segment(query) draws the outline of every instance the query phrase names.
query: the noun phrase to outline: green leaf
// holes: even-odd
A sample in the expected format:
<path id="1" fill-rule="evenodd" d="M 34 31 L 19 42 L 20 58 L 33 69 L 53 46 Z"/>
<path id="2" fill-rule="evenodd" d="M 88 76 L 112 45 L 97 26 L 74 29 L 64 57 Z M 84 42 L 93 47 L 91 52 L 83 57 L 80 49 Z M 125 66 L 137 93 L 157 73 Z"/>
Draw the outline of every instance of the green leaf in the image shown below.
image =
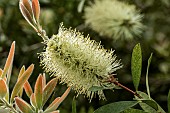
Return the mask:
<path id="1" fill-rule="evenodd" d="M 57 78 L 53 78 L 50 82 L 49 81 L 43 90 L 43 106 L 45 104 L 51 95 L 54 90 L 55 87 L 57 83 Z"/>
<path id="2" fill-rule="evenodd" d="M 142 110 L 130 108 L 131 109 L 128 109 L 120 113 L 148 113 Z"/>
<path id="3" fill-rule="evenodd" d="M 89 91 L 95 92 L 98 91 L 105 89 L 104 87 L 94 86 L 93 86 L 89 88 Z"/>
<path id="4" fill-rule="evenodd" d="M 139 103 L 136 101 L 118 101 L 120 102 L 116 102 L 109 104 L 103 106 L 94 111 L 94 113 L 119 113 L 136 105 L 137 104 Z"/>
<path id="5" fill-rule="evenodd" d="M 147 91 L 149 98 L 151 98 L 150 95 L 149 84 L 148 75 L 149 67 L 151 62 L 152 56 L 152 52 L 148 60 L 147 70 L 146 75 L 146 85 Z"/>
<path id="6" fill-rule="evenodd" d="M 92 106 L 90 107 L 89 108 L 87 113 L 93 113 L 94 112 L 94 108 Z"/>
<path id="7" fill-rule="evenodd" d="M 16 104 L 20 110 L 24 113 L 34 113 L 33 110 L 29 104 L 21 98 L 20 97 L 16 97 L 15 100 Z"/>
<path id="8" fill-rule="evenodd" d="M 144 92 L 138 91 L 137 92 L 142 97 L 142 100 L 135 96 L 136 99 L 139 100 L 140 103 L 139 104 L 141 107 L 145 112 L 149 112 L 149 113 L 157 113 L 157 112 L 165 113 L 165 111 L 160 107 L 159 104 L 151 98 L 149 98 L 149 96 L 145 93 Z M 158 109 L 155 109 L 156 108 L 156 105 L 155 104 L 157 104 Z M 151 100 L 150 102 L 145 100 Z M 152 103 L 154 102 L 155 104 Z M 151 102 L 151 101 L 153 101 L 153 102 Z"/>
<path id="9" fill-rule="evenodd" d="M 11 104 L 13 101 L 15 96 L 17 96 L 17 95 L 21 89 L 22 89 L 25 83 L 29 78 L 33 71 L 34 67 L 34 66 L 32 63 L 28 68 L 22 75 L 19 79 L 18 77 L 18 80 L 13 89 L 10 100 Z"/>
<path id="10" fill-rule="evenodd" d="M 142 65 L 142 54 L 140 44 L 137 44 L 134 48 L 132 53 L 131 66 L 132 77 L 134 85 L 136 90 L 138 90 L 138 88 L 140 80 Z"/>
<path id="11" fill-rule="evenodd" d="M 40 7 L 39 0 L 32 0 L 32 10 L 36 21 L 39 21 L 40 11 Z"/>
<path id="12" fill-rule="evenodd" d="M 0 88 L 1 86 L 0 93 L 0 99 L 4 98 L 8 91 L 8 87 L 5 81 L 5 79 L 4 81 L 1 77 L 0 79 Z"/>
<path id="13" fill-rule="evenodd" d="M 168 112 L 170 113 L 170 91 L 169 89 L 168 98 Z"/>
<path id="14" fill-rule="evenodd" d="M 24 89 L 28 97 L 30 97 L 33 92 L 33 91 L 29 82 L 27 80 L 24 85 Z"/>
<path id="15" fill-rule="evenodd" d="M 158 110 L 158 106 L 156 102 L 155 104 L 155 101 L 151 100 L 142 100 L 143 103 L 145 103 L 156 110 L 157 111 Z"/>
<path id="16" fill-rule="evenodd" d="M 76 101 L 74 96 L 72 103 L 72 113 L 77 113 L 76 110 Z"/>
<path id="17" fill-rule="evenodd" d="M 36 104 L 35 95 L 33 92 L 30 97 L 30 102 L 33 107 L 36 108 Z"/>
<path id="18" fill-rule="evenodd" d="M 34 89 L 35 97 L 36 104 L 38 109 L 41 109 L 42 108 L 43 98 L 43 76 L 40 74 L 37 79 L 35 85 Z"/>
<path id="19" fill-rule="evenodd" d="M 21 66 L 23 67 L 21 68 L 19 73 L 18 78 L 21 77 L 21 76 L 25 71 L 25 66 Z M 20 97 L 22 97 L 23 92 L 23 88 L 19 90 L 21 91 L 18 93 L 19 98 Z M 19 80 L 20 79 L 18 79 L 18 80 Z"/>
<path id="20" fill-rule="evenodd" d="M 7 58 L 3 71 L 3 75 L 2 73 L 1 78 L 4 78 L 10 69 L 11 72 L 10 68 L 12 68 L 13 61 L 14 57 L 15 49 L 15 41 L 14 41 L 11 46 L 10 51 Z M 7 78 L 7 81 L 10 81 L 10 78 Z M 10 77 L 10 75 L 7 76 Z M 10 74 L 10 73 L 9 72 L 9 74 Z"/>
<path id="21" fill-rule="evenodd" d="M 54 100 L 47 108 L 44 112 L 44 113 L 48 113 L 54 111 L 52 110 L 56 110 L 61 103 L 67 96 L 69 93 L 71 89 L 71 87 L 68 87 L 67 89 L 61 97 L 62 98 L 59 97 Z"/>

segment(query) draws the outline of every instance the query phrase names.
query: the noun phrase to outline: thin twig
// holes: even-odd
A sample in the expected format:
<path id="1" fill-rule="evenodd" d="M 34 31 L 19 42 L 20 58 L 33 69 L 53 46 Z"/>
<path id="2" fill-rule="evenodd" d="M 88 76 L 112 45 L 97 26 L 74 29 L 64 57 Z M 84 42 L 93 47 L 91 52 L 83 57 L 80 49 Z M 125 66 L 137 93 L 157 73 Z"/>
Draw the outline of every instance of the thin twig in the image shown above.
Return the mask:
<path id="1" fill-rule="evenodd" d="M 138 94 L 136 93 L 138 92 L 135 92 L 132 90 L 123 85 L 116 80 L 113 75 L 111 75 L 108 81 L 109 82 L 110 82 L 126 90 L 139 98 L 143 98 Z"/>

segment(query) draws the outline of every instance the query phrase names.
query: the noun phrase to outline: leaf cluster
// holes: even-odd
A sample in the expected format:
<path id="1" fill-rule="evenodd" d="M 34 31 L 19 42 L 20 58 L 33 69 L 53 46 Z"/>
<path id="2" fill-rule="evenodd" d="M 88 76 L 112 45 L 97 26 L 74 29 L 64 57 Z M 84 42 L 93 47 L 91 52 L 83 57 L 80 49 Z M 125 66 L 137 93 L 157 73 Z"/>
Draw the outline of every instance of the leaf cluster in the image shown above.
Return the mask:
<path id="1" fill-rule="evenodd" d="M 40 74 L 37 79 L 34 88 L 34 93 L 29 82 L 28 81 L 28 80 L 32 73 L 34 68 L 34 66 L 32 63 L 26 70 L 24 65 L 23 67 L 22 67 L 18 75 L 17 81 L 15 84 L 15 85 L 12 90 L 12 92 L 10 95 L 9 88 L 9 83 L 12 73 L 11 75 L 12 69 L 14 56 L 15 50 L 15 42 L 13 42 L 7 59 L 5 65 L 3 69 L 0 68 L 0 87 L 1 85 L 0 93 L 0 112 L 5 112 L 10 113 L 8 112 L 17 113 L 21 113 L 19 112 L 26 113 L 59 113 L 59 110 L 56 110 L 61 103 L 67 96 L 69 93 L 71 89 L 70 87 L 66 90 L 64 94 L 60 97 L 55 98 L 53 102 L 45 109 L 43 108 L 45 104 L 48 100 L 53 92 L 55 88 L 57 83 L 57 79 L 55 78 L 51 79 L 47 84 L 45 74 Z M 22 97 L 23 91 L 25 91 L 27 95 L 30 99 L 30 104 L 23 100 Z"/>

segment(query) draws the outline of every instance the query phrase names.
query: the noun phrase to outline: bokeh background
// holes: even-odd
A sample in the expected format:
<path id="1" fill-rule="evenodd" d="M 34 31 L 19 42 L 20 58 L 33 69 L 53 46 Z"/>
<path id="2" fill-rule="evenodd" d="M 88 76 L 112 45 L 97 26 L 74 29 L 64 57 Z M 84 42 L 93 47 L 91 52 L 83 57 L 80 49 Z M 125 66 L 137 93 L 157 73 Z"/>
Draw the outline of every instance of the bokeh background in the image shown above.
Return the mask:
<path id="1" fill-rule="evenodd" d="M 149 82 L 151 93 L 151 97 L 154 99 L 167 111 L 167 95 L 170 88 L 170 0 L 123 0 L 136 6 L 138 10 L 140 10 L 144 17 L 142 22 L 146 27 L 140 38 L 135 38 L 132 40 L 119 40 L 115 41 L 110 38 L 105 37 L 101 37 L 98 33 L 94 31 L 84 24 L 85 22 L 83 15 L 84 15 L 84 7 L 88 6 L 91 1 L 93 4 L 93 0 L 85 0 L 84 6 L 79 7 L 83 0 L 39 0 L 41 7 L 41 23 L 43 27 L 46 31 L 49 36 L 58 32 L 59 23 L 63 22 L 65 27 L 77 28 L 79 31 L 84 32 L 84 36 L 85 35 L 89 34 L 90 38 L 99 42 L 107 49 L 111 49 L 116 50 L 117 58 L 122 60 L 123 68 L 117 71 L 117 77 L 121 83 L 130 88 L 134 90 L 131 75 L 131 55 L 133 47 L 138 43 L 140 43 L 142 48 L 143 60 L 142 75 L 139 90 L 146 92 L 145 79 L 147 65 L 147 61 L 151 53 L 153 53 L 153 57 L 150 68 L 149 73 Z M 37 77 L 39 73 L 43 73 L 43 70 L 41 66 L 39 66 L 39 61 L 37 53 L 43 52 L 43 46 L 41 37 L 39 37 L 23 18 L 19 10 L 18 4 L 19 0 L 0 0 L 0 67 L 3 68 L 12 41 L 16 41 L 16 48 L 13 71 L 10 88 L 12 88 L 16 82 L 16 78 L 22 65 L 29 66 L 32 62 L 36 65 L 33 74 L 29 80 L 32 84 L 31 85 L 33 86 Z M 97 96 L 91 103 L 82 95 L 77 97 L 73 90 L 65 101 L 60 106 L 61 113 L 71 113 L 71 106 L 73 97 L 76 97 L 78 113 L 92 113 L 94 109 L 96 109 L 101 106 L 112 102 L 124 100 L 124 101 L 133 99 L 133 95 L 125 91 L 120 89 L 121 90 L 114 90 L 114 92 L 109 90 L 104 91 L 106 95 L 107 101 L 99 100 Z M 59 96 L 66 90 L 66 86 L 61 84 L 57 84 L 55 96 Z M 78 12 L 78 8 L 82 8 L 82 12 Z M 51 78 L 46 73 L 48 80 Z M 24 95 L 25 100 L 29 99 Z"/>

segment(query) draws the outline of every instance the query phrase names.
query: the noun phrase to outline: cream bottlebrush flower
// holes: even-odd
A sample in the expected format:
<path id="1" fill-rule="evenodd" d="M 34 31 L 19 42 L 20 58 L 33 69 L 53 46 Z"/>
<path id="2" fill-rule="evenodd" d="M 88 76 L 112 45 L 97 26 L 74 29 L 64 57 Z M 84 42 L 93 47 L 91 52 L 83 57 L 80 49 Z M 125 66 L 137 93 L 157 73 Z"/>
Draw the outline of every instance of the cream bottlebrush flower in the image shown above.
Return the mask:
<path id="1" fill-rule="evenodd" d="M 130 5 L 126 3 L 120 1 L 114 0 L 95 0 L 94 3 L 89 6 L 86 6 L 85 8 L 85 12 L 84 16 L 86 25 L 88 25 L 102 36 L 112 37 L 115 39 L 123 38 L 128 39 L 133 39 L 134 36 L 138 36 L 141 34 L 144 27 L 145 26 L 141 23 L 142 17 L 143 16 L 139 14 L 139 11 L 137 11 L 134 5 Z"/>
<path id="2" fill-rule="evenodd" d="M 103 86 L 107 83 L 102 82 L 102 80 L 106 80 L 109 78 L 109 74 L 111 74 L 116 71 L 116 70 L 121 68 L 121 63 L 117 60 L 115 55 L 113 55 L 113 51 L 108 51 L 104 49 L 101 45 L 96 42 L 91 40 L 88 36 L 84 37 L 81 33 L 71 29 L 66 29 L 62 24 L 59 29 L 59 31 L 57 35 L 53 35 L 51 39 L 50 39 L 46 42 L 47 46 L 45 52 L 40 53 L 40 57 L 41 63 L 44 67 L 46 72 L 50 72 L 52 76 L 55 76 L 60 79 L 62 83 L 67 83 L 68 86 L 72 86 L 73 89 L 79 94 L 84 94 L 91 100 L 93 97 L 95 93 L 88 90 L 93 86 Z M 105 97 L 102 90 L 96 92 L 98 94 L 100 98 L 104 99 Z"/>
<path id="3" fill-rule="evenodd" d="M 110 78 L 110 74 L 113 74 L 116 70 L 121 68 L 122 67 L 119 61 L 117 60 L 115 55 L 113 55 L 113 51 L 108 51 L 104 49 L 101 45 L 96 42 L 91 40 L 90 40 L 89 36 L 85 37 L 80 33 L 75 30 L 69 29 L 64 28 L 62 24 L 61 25 L 59 29 L 59 33 L 57 35 L 53 35 L 52 38 L 49 39 L 45 32 L 41 27 L 39 23 L 40 8 L 38 0 L 32 0 L 32 2 L 29 1 L 31 0 L 20 0 L 20 9 L 23 15 L 28 22 L 43 39 L 45 44 L 47 45 L 45 52 L 40 53 L 40 61 L 41 63 L 44 67 L 46 72 L 50 72 L 52 76 L 56 76 L 57 78 L 61 80 L 62 83 L 66 83 L 69 87 L 70 86 L 80 94 L 84 94 L 91 100 L 93 97 L 95 93 L 89 90 L 93 86 L 110 88 L 110 87 L 114 88 L 114 84 L 108 84 L 111 82 L 106 82 Z M 99 97 L 104 99 L 105 97 L 103 93 L 102 89 L 96 92 L 98 93 Z"/>

